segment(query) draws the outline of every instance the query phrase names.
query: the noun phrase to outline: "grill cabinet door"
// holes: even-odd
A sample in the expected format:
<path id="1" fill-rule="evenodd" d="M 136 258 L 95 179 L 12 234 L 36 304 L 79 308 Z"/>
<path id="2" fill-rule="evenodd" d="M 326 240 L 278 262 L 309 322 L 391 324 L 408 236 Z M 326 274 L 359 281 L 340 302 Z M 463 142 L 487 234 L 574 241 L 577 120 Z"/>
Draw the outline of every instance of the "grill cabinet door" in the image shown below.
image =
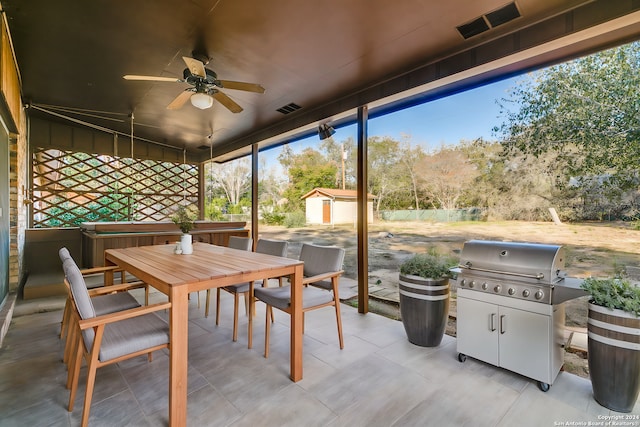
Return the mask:
<path id="1" fill-rule="evenodd" d="M 499 366 L 521 374 L 532 379 L 548 383 L 552 383 L 550 376 L 550 341 L 549 337 L 550 331 L 550 316 L 500 306 L 500 323 L 498 327 L 499 337 Z"/>
<path id="2" fill-rule="evenodd" d="M 464 354 L 497 366 L 498 364 L 498 339 L 499 335 L 498 330 L 499 324 L 498 309 L 497 305 L 465 298 L 458 295 L 457 302 L 457 309 L 458 313 L 464 313 L 464 316 L 458 316 L 457 321 L 457 351 Z"/>

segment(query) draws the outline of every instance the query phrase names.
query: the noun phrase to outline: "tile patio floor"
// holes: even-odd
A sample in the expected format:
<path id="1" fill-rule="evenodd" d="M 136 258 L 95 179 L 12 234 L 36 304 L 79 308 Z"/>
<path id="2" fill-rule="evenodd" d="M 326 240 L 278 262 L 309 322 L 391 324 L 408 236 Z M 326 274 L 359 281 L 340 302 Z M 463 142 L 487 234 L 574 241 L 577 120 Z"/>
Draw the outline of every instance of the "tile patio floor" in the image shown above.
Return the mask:
<path id="1" fill-rule="evenodd" d="M 242 316 L 238 343 L 231 342 L 232 298 L 224 292 L 220 327 L 215 327 L 215 313 L 204 319 L 204 293 L 198 310 L 195 295 L 190 302 L 188 424 L 194 426 L 535 426 L 585 425 L 601 421 L 603 416 L 620 415 L 598 405 L 592 398 L 590 381 L 562 371 L 548 393 L 541 392 L 534 381 L 469 358 L 464 364 L 457 362 L 456 339 L 446 336 L 438 348 L 422 348 L 408 343 L 401 323 L 375 314 L 360 315 L 350 306 L 342 305 L 346 349 L 341 351 L 338 346 L 334 312 L 329 308 L 308 313 L 306 317 L 304 349 L 304 379 L 296 384 L 289 380 L 289 316 L 277 311 L 269 360 L 263 358 L 264 332 L 264 307 L 259 303 L 254 335 L 254 349 L 246 349 L 246 317 Z M 0 352 L 0 426 L 79 426 L 86 367 L 81 374 L 79 395 L 72 413 L 67 412 L 66 370 L 61 360 L 63 345 L 57 337 L 64 299 L 18 301 L 13 321 Z M 152 363 L 141 357 L 98 370 L 90 421 L 90 426 L 165 426 L 168 418 L 168 352 L 156 352 Z M 165 298 L 160 293 L 153 293 L 154 300 Z M 640 405 L 636 405 L 633 414 L 640 415 Z"/>

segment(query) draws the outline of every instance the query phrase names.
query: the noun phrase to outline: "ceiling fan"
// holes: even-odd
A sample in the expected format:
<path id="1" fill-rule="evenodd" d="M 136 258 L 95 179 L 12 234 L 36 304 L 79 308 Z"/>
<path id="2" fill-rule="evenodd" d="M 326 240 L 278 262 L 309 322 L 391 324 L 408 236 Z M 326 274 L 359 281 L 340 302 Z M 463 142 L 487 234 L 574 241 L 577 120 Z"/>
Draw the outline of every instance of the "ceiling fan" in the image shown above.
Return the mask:
<path id="1" fill-rule="evenodd" d="M 239 113 L 244 109 L 228 96 L 219 90 L 223 88 L 258 93 L 264 93 L 265 89 L 259 84 L 225 80 L 218 80 L 216 72 L 204 67 L 210 61 L 206 55 L 193 55 L 199 59 L 188 57 L 182 57 L 187 66 L 184 70 L 182 79 L 167 77 L 132 75 L 124 75 L 123 78 L 127 80 L 170 82 L 186 83 L 192 86 L 186 89 L 177 96 L 167 107 L 167 109 L 180 109 L 189 99 L 195 107 L 202 109 L 211 108 L 214 98 L 233 113 Z"/>

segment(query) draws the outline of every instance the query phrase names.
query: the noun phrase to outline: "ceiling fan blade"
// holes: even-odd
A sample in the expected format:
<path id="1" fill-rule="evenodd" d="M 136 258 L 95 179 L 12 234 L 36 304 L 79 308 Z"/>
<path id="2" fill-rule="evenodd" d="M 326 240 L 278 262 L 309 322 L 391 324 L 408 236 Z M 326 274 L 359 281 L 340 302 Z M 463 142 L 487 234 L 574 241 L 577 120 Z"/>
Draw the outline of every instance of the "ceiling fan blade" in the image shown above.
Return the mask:
<path id="1" fill-rule="evenodd" d="M 219 80 L 216 82 L 219 82 L 223 88 L 230 89 L 246 91 L 258 93 L 265 93 L 265 88 L 258 84 L 234 81 L 224 80 Z"/>
<path id="2" fill-rule="evenodd" d="M 214 98 L 233 113 L 239 113 L 243 111 L 243 108 L 229 97 L 225 94 L 219 91 L 212 94 L 213 98 Z"/>
<path id="3" fill-rule="evenodd" d="M 191 96 L 194 92 L 192 90 L 188 89 L 179 94 L 166 108 L 171 110 L 180 108 L 189 100 Z"/>
<path id="4" fill-rule="evenodd" d="M 206 79 L 206 73 L 204 65 L 201 61 L 190 57 L 182 57 L 188 68 L 192 74 Z"/>
<path id="5" fill-rule="evenodd" d="M 148 81 L 171 82 L 182 82 L 182 80 L 174 78 L 168 77 L 151 76 L 133 75 L 125 75 L 122 77 L 126 80 L 143 81 Z"/>

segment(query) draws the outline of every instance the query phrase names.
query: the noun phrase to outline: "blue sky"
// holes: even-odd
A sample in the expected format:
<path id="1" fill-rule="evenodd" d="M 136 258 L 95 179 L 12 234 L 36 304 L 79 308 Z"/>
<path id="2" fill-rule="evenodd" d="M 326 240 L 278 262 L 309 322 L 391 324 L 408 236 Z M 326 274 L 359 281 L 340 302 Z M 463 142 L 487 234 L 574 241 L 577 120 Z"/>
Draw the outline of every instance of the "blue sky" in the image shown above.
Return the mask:
<path id="1" fill-rule="evenodd" d="M 516 77 L 464 92 L 394 113 L 370 120 L 368 131 L 370 136 L 389 136 L 397 140 L 403 139 L 403 134 L 409 134 L 413 143 L 420 144 L 426 147 L 435 148 L 445 145 L 454 145 L 463 139 L 472 140 L 482 137 L 487 140 L 496 139 L 492 132 L 492 128 L 501 124 L 503 119 L 499 116 L 499 107 L 495 101 L 508 95 L 508 89 L 516 84 Z"/>
<path id="2" fill-rule="evenodd" d="M 508 96 L 508 89 L 516 85 L 521 76 L 494 83 L 383 116 L 369 120 L 368 136 L 388 136 L 399 141 L 403 140 L 406 134 L 410 136 L 412 144 L 420 144 L 427 150 L 432 150 L 444 145 L 453 145 L 462 140 L 473 140 L 481 137 L 487 140 L 497 139 L 492 132 L 492 127 L 500 125 L 503 119 L 499 114 L 500 109 L 495 100 Z M 315 134 L 314 136 L 292 143 L 291 146 L 296 153 L 308 146 L 316 147 L 321 143 Z M 338 129 L 333 137 L 336 142 L 355 136 L 356 130 L 354 125 Z M 267 165 L 272 167 L 282 148 L 276 148 L 260 154 L 267 157 Z"/>

